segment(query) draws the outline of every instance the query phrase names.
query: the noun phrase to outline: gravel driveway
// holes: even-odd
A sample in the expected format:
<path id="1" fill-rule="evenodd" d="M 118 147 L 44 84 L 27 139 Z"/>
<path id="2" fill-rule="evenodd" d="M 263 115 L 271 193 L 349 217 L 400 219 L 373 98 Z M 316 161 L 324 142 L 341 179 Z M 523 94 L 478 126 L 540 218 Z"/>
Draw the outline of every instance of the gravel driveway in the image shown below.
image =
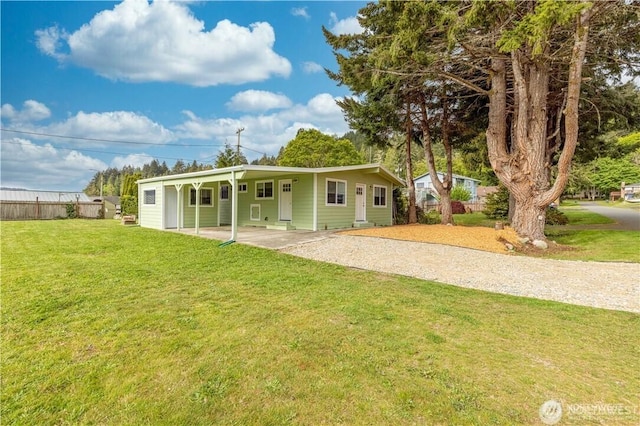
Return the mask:
<path id="1" fill-rule="evenodd" d="M 280 251 L 298 256 L 368 270 L 403 275 L 486 291 L 562 302 L 579 305 L 640 313 L 640 264 L 568 261 L 543 259 L 511 255 L 504 255 L 445 245 L 402 241 L 388 239 L 333 234 L 324 239 L 286 248 Z"/>

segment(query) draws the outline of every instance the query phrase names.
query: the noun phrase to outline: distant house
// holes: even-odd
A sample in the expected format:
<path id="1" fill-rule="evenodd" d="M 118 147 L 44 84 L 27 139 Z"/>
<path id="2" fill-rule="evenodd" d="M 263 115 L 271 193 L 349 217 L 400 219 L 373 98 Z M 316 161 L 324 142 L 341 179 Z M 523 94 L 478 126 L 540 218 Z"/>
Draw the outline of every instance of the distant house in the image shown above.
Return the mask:
<path id="1" fill-rule="evenodd" d="M 427 203 L 435 200 L 437 196 L 437 192 L 432 182 L 432 178 L 428 172 L 414 179 L 416 191 L 416 202 Z M 475 202 L 478 198 L 477 189 L 479 185 L 480 181 L 476 179 L 464 176 L 453 174 L 453 186 L 461 185 L 471 192 L 471 197 L 470 201 Z M 437 172 L 438 178 L 442 181 L 444 178 L 444 172 Z"/>
<path id="2" fill-rule="evenodd" d="M 315 231 L 319 230 L 392 224 L 393 196 L 394 187 L 404 186 L 404 182 L 377 163 L 341 167 L 309 168 L 245 165 L 138 180 L 139 202 L 139 222 L 142 227 L 160 229 L 214 227 L 231 225 L 231 239 L 235 240 L 238 226 L 256 226 L 282 230 L 297 229 Z"/>
<path id="3" fill-rule="evenodd" d="M 640 182 L 638 183 L 627 184 L 622 181 L 621 190 L 621 194 L 622 198 L 626 201 L 630 201 L 631 200 L 637 202 L 640 198 Z"/>
<path id="4" fill-rule="evenodd" d="M 487 199 L 487 196 L 498 191 L 500 187 L 496 186 L 478 186 L 477 189 L 477 201 L 481 203 L 485 203 Z"/>
<path id="5" fill-rule="evenodd" d="M 31 190 L 9 189 L 0 189 L 0 201 L 36 202 L 34 201 L 45 202 L 61 202 L 65 203 L 86 202 L 92 202 L 92 199 L 82 192 L 60 191 L 41 191 Z"/>
<path id="6" fill-rule="evenodd" d="M 117 218 L 121 213 L 120 196 L 104 196 L 104 219 L 112 219 L 115 217 Z M 93 200 L 95 202 L 102 202 L 101 197 L 94 197 Z"/>

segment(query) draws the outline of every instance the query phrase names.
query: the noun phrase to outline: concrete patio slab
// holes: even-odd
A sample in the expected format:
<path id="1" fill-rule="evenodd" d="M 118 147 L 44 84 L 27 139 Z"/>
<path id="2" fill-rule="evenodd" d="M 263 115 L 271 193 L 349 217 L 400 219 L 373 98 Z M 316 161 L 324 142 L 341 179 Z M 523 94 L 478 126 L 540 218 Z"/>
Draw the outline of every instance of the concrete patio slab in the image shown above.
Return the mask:
<path id="1" fill-rule="evenodd" d="M 239 227 L 236 243 L 251 245 L 259 247 L 277 250 L 310 242 L 321 241 L 338 230 L 322 231 L 292 230 L 272 230 L 261 227 Z M 181 230 L 170 229 L 169 231 L 177 232 L 189 235 L 196 235 L 200 237 L 217 240 L 221 242 L 229 240 L 231 233 L 231 226 L 224 226 L 220 227 L 212 227 L 200 228 L 198 235 L 193 228 L 179 229 Z"/>

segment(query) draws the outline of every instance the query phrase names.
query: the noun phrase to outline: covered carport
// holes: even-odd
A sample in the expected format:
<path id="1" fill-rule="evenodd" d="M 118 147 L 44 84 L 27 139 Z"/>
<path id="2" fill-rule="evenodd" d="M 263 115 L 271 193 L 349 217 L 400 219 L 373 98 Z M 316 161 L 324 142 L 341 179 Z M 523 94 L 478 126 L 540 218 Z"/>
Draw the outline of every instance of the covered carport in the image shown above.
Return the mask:
<path id="1" fill-rule="evenodd" d="M 173 176 L 166 176 L 158 178 L 147 179 L 143 181 L 160 181 L 165 191 L 165 195 L 169 194 L 167 188 L 175 189 L 175 196 L 167 196 L 162 198 L 162 211 L 163 215 L 162 228 L 167 230 L 169 221 L 179 232 L 184 218 L 183 192 L 193 188 L 195 192 L 195 228 L 189 228 L 189 233 L 200 234 L 201 229 L 200 216 L 200 191 L 205 183 L 228 183 L 231 189 L 230 200 L 231 204 L 230 227 L 217 227 L 217 232 L 228 232 L 229 236 L 228 241 L 235 241 L 238 236 L 238 182 L 253 179 L 266 179 L 300 174 L 300 169 L 275 168 L 263 166 L 253 166 L 241 165 L 218 170 L 208 170 Z M 174 203 L 175 209 L 167 209 L 168 203 Z"/>

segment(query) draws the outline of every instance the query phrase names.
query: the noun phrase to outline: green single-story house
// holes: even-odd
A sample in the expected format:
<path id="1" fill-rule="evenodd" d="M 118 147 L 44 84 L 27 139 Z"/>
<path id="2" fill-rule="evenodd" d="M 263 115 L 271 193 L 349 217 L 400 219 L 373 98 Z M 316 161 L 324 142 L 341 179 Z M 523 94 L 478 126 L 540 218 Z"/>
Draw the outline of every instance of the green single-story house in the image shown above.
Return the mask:
<path id="1" fill-rule="evenodd" d="M 356 226 L 383 226 L 392 224 L 392 194 L 394 187 L 404 186 L 404 182 L 379 164 L 369 164 L 341 167 L 311 168 L 242 165 L 224 168 L 144 179 L 138 181 L 139 205 L 138 216 L 140 226 L 157 229 L 174 229 L 206 227 L 231 226 L 231 239 L 236 240 L 238 226 L 256 226 L 277 229 L 300 229 L 314 231 L 329 229 L 350 228 Z"/>

